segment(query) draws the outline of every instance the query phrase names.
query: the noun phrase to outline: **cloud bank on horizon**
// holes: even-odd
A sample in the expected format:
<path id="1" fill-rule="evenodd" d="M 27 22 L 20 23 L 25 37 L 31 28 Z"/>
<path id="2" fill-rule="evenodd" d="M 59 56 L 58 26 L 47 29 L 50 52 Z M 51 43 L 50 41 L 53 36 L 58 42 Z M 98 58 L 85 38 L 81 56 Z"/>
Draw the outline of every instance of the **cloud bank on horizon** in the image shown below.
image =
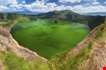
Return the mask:
<path id="1" fill-rule="evenodd" d="M 77 13 L 81 14 L 94 13 L 101 12 L 106 13 L 106 0 L 0 0 L 0 12 L 25 12 L 30 13 L 32 12 L 36 14 L 39 13 L 43 13 L 58 10 L 56 11 L 67 10 L 71 10 Z"/>

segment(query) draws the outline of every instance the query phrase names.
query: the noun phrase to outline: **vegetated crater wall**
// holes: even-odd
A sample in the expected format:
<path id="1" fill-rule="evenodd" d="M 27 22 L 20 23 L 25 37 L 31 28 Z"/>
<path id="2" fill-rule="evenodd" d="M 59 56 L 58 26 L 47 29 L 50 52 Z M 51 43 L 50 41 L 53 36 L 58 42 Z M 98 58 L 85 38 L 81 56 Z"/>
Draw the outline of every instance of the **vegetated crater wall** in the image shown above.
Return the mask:
<path id="1" fill-rule="evenodd" d="M 13 38 L 10 33 L 8 29 L 2 26 L 0 26 L 0 51 L 6 52 L 7 51 L 8 51 L 12 52 L 18 56 L 28 60 L 30 60 L 35 59 L 33 60 L 38 59 L 43 59 L 44 61 L 48 61 L 46 59 L 38 55 L 37 53 L 30 50 L 19 45 Z"/>

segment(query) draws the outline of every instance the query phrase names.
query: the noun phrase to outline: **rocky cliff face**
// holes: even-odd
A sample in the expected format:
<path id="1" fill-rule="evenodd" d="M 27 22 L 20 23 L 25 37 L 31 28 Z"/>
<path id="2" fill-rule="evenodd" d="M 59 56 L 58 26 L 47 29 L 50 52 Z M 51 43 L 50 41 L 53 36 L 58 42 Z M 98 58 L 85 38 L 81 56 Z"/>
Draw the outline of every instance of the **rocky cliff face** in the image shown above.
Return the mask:
<path id="1" fill-rule="evenodd" d="M 36 60 L 37 61 L 39 59 L 43 61 L 43 62 L 47 62 L 48 61 L 44 58 L 40 56 L 36 53 L 31 51 L 30 50 L 19 45 L 12 37 L 8 29 L 2 26 L 0 26 L 0 53 L 5 52 L 3 53 L 7 52 L 11 52 L 18 56 L 18 57 L 22 58 L 26 60 Z M 0 62 L 0 70 L 4 70 L 3 63 L 1 59 Z M 1 57 L 0 56 L 0 58 L 1 58 Z"/>
<path id="2" fill-rule="evenodd" d="M 100 27 L 98 27 L 98 30 L 97 29 L 96 38 L 92 42 L 91 46 L 92 48 L 91 48 L 91 51 L 88 60 L 87 59 L 86 66 L 85 66 L 86 70 L 102 70 L 103 67 L 106 66 L 106 21 L 105 24 L 102 25 Z M 86 67 L 87 67 L 87 68 Z"/>
<path id="3" fill-rule="evenodd" d="M 69 52 L 64 54 L 65 55 L 60 56 L 54 60 L 50 61 L 54 64 L 51 64 L 53 69 L 55 70 L 55 68 L 58 70 L 60 70 L 64 68 L 67 70 L 71 70 L 69 69 L 76 70 L 102 70 L 103 67 L 106 66 L 106 22 L 104 22 L 104 24 L 99 25 L 99 26 L 92 30 L 86 38 L 78 44 L 77 45 L 75 48 L 71 49 L 70 50 Z"/>
<path id="4" fill-rule="evenodd" d="M 102 70 L 103 67 L 106 66 L 106 21 L 105 23 L 99 26 L 92 31 L 87 37 L 88 38 L 84 38 L 86 39 L 82 41 L 74 50 L 74 53 L 73 54 L 77 54 L 72 57 L 68 58 L 69 59 L 80 55 L 81 57 L 79 58 L 88 57 L 84 60 L 79 64 L 78 63 L 79 67 L 78 65 L 78 70 Z M 90 53 L 86 56 L 81 56 L 80 54 L 82 50 L 84 47 L 89 47 L 90 49 L 91 50 L 87 53 Z M 71 55 L 69 51 L 68 55 L 69 53 L 68 57 L 71 56 L 72 56 L 72 52 L 73 50 L 71 50 Z M 84 54 L 86 54 L 85 52 Z M 79 60 L 80 62 L 80 59 Z"/>
<path id="5" fill-rule="evenodd" d="M 15 41 L 8 30 L 4 27 L 0 27 L 0 50 L 3 51 L 10 51 L 14 53 L 18 56 L 22 57 L 26 59 L 31 59 L 40 58 L 45 59 L 41 57 L 37 54 L 38 53 L 33 52 L 28 49 L 21 46 Z"/>

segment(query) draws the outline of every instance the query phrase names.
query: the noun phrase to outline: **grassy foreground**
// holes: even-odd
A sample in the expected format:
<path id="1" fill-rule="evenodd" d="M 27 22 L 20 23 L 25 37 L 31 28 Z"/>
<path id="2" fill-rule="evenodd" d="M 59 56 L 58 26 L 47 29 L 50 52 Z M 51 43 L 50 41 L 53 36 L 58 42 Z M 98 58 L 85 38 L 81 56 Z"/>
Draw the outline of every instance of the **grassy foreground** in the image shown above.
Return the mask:
<path id="1" fill-rule="evenodd" d="M 40 59 L 36 61 L 34 60 L 31 61 L 25 60 L 22 58 L 21 58 L 10 52 L 0 52 L 0 61 L 4 62 L 3 63 L 3 68 L 4 66 L 5 70 L 50 70 L 47 63 L 42 62 Z"/>

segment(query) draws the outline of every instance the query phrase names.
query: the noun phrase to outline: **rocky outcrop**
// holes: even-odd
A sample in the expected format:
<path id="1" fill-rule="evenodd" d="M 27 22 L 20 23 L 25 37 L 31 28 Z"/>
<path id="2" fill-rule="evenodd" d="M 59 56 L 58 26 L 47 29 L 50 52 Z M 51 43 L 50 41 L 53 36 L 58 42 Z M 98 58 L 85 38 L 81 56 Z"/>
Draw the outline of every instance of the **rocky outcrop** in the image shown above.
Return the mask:
<path id="1" fill-rule="evenodd" d="M 97 37 L 96 36 L 95 40 L 93 40 L 92 46 L 90 47 L 92 47 L 88 60 L 87 59 L 84 67 L 82 68 L 85 68 L 82 70 L 86 70 L 85 69 L 88 70 L 102 70 L 103 67 L 106 67 L 106 23 L 102 25 L 100 25 L 102 26 L 98 28 L 99 30 L 96 35 Z M 98 36 L 98 34 L 99 34 L 99 35 Z"/>
<path id="2" fill-rule="evenodd" d="M 81 52 L 84 47 L 90 47 L 90 50 L 88 58 L 81 63 L 77 66 L 78 68 L 76 69 L 81 70 L 103 70 L 101 69 L 105 66 L 106 68 L 106 24 L 103 24 L 99 26 L 92 31 L 86 38 L 73 49 L 69 50 L 71 51 L 67 53 L 65 61 L 66 60 L 68 60 L 79 55 L 80 55 Z M 81 58 L 84 56 L 79 57 Z M 86 46 L 89 45 L 91 46 Z"/>
<path id="3" fill-rule="evenodd" d="M 2 61 L 0 61 L 0 70 L 5 70 L 4 66 Z"/>
<path id="4" fill-rule="evenodd" d="M 53 70 L 61 70 L 64 66 L 64 69 L 68 70 L 72 69 L 73 70 L 103 70 L 101 69 L 105 66 L 106 68 L 106 22 L 103 23 L 105 24 L 102 24 L 91 31 L 87 37 L 82 41 L 78 44 L 77 44 L 75 48 L 69 50 L 69 51 L 62 55 L 57 58 L 55 59 L 57 60 L 54 60 L 50 61 L 54 64 L 51 64 L 51 67 L 56 69 Z"/>

